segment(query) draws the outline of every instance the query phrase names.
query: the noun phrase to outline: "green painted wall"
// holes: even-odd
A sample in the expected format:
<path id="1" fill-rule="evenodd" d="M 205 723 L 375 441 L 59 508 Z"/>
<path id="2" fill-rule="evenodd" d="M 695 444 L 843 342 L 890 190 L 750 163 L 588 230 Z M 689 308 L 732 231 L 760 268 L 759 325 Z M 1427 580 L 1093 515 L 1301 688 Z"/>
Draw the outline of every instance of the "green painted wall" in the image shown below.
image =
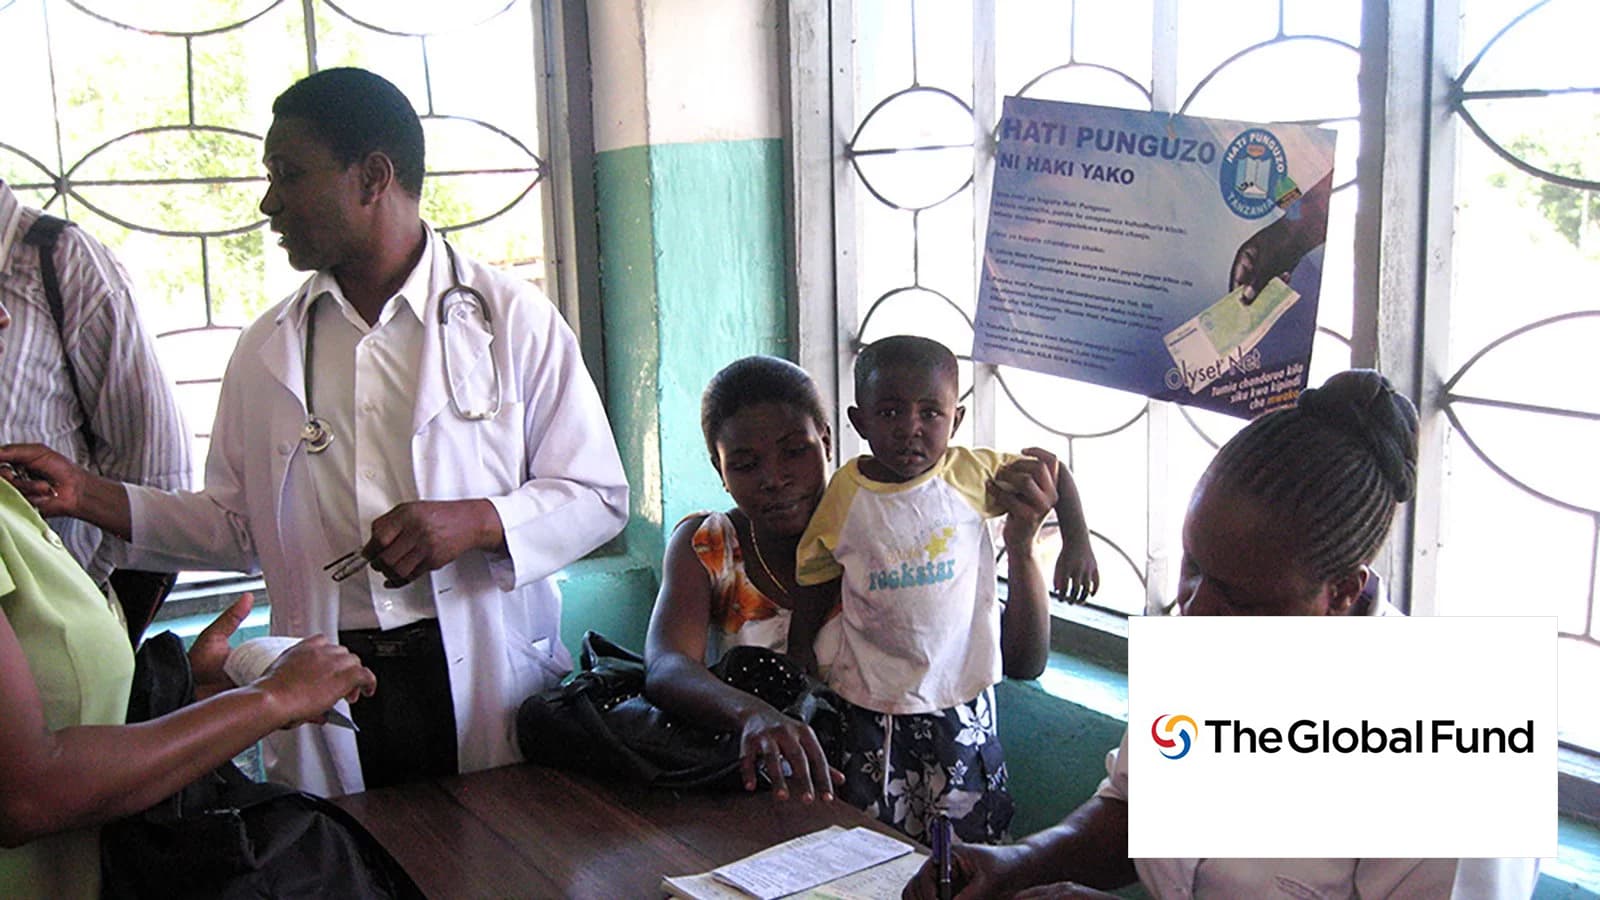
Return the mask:
<path id="1" fill-rule="evenodd" d="M 657 230 L 657 283 L 660 311 L 661 368 L 659 380 L 661 460 L 668 477 L 663 487 L 664 523 L 668 530 L 683 516 L 704 509 L 728 507 L 729 501 L 708 458 L 699 419 L 701 394 L 711 375 L 736 358 L 756 353 L 786 355 L 785 253 L 783 223 L 783 143 L 777 139 L 665 145 L 651 148 Z"/>
<path id="2" fill-rule="evenodd" d="M 642 653 L 650 608 L 657 586 L 655 571 L 630 555 L 587 559 L 566 568 L 561 582 L 562 600 L 561 639 L 572 655 L 576 667 L 582 635 L 586 630 L 594 630 L 621 645 Z"/>
<path id="3" fill-rule="evenodd" d="M 606 371 L 607 408 L 630 485 L 630 521 L 623 534 L 627 555 L 643 561 L 661 557 L 661 468 L 656 389 L 660 359 L 655 261 L 655 236 L 648 148 L 639 147 L 596 154 L 595 170 Z"/>
<path id="4" fill-rule="evenodd" d="M 728 501 L 708 460 L 699 423 L 699 397 L 709 377 L 731 360 L 753 353 L 784 354 L 787 329 L 783 224 L 783 145 L 779 139 L 633 147 L 596 154 L 596 170 L 609 409 L 633 490 L 632 517 L 626 535 L 627 553 L 658 569 L 665 536 L 682 516 L 698 510 L 725 507 Z"/>
<path id="5" fill-rule="evenodd" d="M 726 507 L 729 501 L 707 457 L 699 422 L 699 398 L 708 379 L 729 361 L 753 353 L 784 354 L 787 330 L 783 217 L 783 143 L 777 139 L 629 147 L 595 155 L 608 410 L 631 487 L 630 521 L 624 534 L 625 559 L 588 561 L 564 585 L 564 641 L 574 649 L 582 631 L 591 628 L 640 649 L 659 575 L 666 536 L 682 516 L 700 510 Z"/>

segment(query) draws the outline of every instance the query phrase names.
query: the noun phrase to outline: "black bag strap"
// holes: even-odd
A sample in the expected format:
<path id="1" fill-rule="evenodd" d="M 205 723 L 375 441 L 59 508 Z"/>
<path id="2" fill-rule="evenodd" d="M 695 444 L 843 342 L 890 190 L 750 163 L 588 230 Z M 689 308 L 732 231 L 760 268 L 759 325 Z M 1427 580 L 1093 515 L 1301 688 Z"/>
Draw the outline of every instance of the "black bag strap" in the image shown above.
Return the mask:
<path id="1" fill-rule="evenodd" d="M 63 358 L 70 383 L 79 405 L 82 417 L 81 432 L 91 458 L 98 442 L 91 428 L 88 408 L 85 404 L 77 376 L 67 349 L 66 331 L 64 325 L 64 302 L 53 254 L 54 248 L 61 233 L 73 223 L 58 217 L 41 214 L 22 237 L 22 243 L 37 248 L 42 282 L 52 317 L 63 348 Z"/>
<path id="2" fill-rule="evenodd" d="M 62 232 L 73 224 L 65 219 L 41 213 L 23 236 L 22 243 L 37 248 L 43 288 L 62 348 L 63 363 L 81 414 L 80 432 L 91 460 L 99 443 L 92 429 L 90 413 L 68 350 L 64 317 L 64 299 L 54 258 L 54 248 Z M 176 573 L 118 568 L 110 574 L 110 583 L 123 607 L 131 643 L 137 648 L 145 629 L 150 625 L 176 580 Z"/>

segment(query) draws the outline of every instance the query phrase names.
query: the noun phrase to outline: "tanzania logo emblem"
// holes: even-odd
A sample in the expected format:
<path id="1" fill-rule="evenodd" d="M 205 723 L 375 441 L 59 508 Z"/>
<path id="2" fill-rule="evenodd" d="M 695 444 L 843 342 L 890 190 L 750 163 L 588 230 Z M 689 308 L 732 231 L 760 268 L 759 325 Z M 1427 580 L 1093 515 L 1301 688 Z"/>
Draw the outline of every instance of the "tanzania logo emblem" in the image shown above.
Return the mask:
<path id="1" fill-rule="evenodd" d="M 1250 128 L 1239 134 L 1224 151 L 1219 169 L 1219 180 L 1223 199 L 1230 210 L 1244 219 L 1261 218 L 1299 195 L 1292 179 L 1288 177 L 1286 155 L 1283 147 L 1274 134 L 1263 128 Z"/>
<path id="2" fill-rule="evenodd" d="M 1183 757 L 1190 751 L 1193 738 L 1198 734 L 1198 725 L 1191 717 L 1184 715 L 1161 715 L 1152 722 L 1151 737 L 1161 749 L 1162 755 L 1169 759 L 1178 759 Z M 1163 738 L 1163 733 L 1169 736 Z"/>

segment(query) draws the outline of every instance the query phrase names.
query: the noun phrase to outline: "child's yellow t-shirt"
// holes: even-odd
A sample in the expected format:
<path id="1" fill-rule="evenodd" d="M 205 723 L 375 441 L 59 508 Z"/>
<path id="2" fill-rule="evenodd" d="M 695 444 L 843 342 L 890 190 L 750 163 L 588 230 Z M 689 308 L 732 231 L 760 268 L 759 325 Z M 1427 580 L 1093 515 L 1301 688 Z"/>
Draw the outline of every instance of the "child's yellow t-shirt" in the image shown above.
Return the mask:
<path id="1" fill-rule="evenodd" d="M 986 486 L 991 475 L 1019 456 L 991 450 L 951 447 L 929 471 L 906 483 L 883 483 L 861 474 L 858 459 L 845 464 L 833 478 L 799 545 L 796 572 L 800 584 L 818 584 L 843 575 L 836 649 L 818 644 L 818 659 L 829 685 L 850 702 L 875 711 L 898 714 L 935 712 L 969 701 L 1002 678 L 994 545 L 988 520 L 1004 512 L 989 498 Z"/>

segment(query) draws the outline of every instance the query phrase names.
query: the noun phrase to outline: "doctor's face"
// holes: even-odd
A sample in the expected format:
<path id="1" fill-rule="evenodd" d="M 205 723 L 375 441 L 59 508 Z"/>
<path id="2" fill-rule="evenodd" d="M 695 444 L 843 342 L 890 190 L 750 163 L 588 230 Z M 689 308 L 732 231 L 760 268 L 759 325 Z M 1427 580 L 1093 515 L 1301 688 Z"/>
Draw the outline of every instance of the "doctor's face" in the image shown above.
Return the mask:
<path id="1" fill-rule="evenodd" d="M 260 211 L 270 219 L 271 230 L 280 235 L 278 243 L 284 248 L 294 269 L 304 271 L 333 269 L 354 256 L 363 236 L 363 191 L 360 162 L 343 165 L 305 120 L 292 117 L 275 119 L 265 139 L 263 161 L 268 173 L 269 186 L 260 203 Z"/>

